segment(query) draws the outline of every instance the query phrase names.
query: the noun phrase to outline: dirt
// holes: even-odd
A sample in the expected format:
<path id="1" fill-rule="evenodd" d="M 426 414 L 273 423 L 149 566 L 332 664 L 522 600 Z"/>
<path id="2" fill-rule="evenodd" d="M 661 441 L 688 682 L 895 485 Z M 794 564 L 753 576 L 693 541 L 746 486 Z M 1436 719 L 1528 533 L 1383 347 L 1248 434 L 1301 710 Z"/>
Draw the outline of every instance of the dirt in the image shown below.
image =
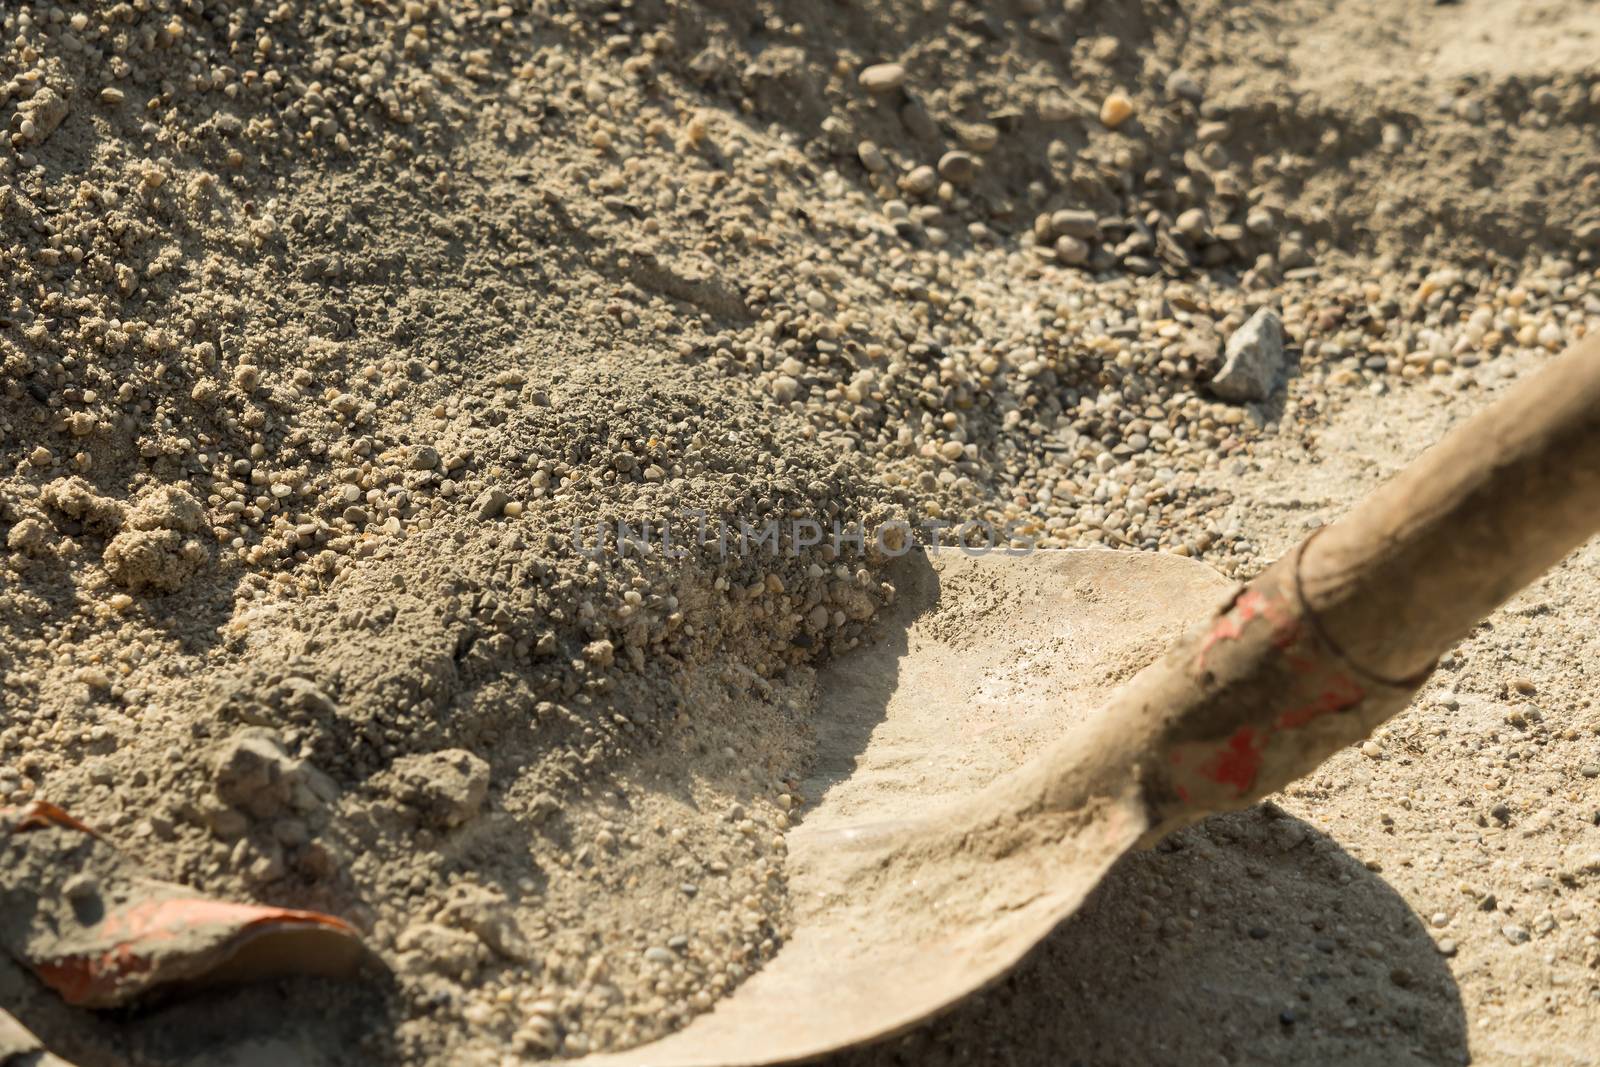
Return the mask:
<path id="1" fill-rule="evenodd" d="M 289 981 L 109 1014 L 70 1011 L 0 955 L 0 1004 L 75 1063 L 495 1063 L 624 1047 L 679 1029 L 775 956 L 791 932 L 784 840 L 817 749 L 812 671 L 859 645 L 894 592 L 885 523 L 980 523 L 1019 543 L 1178 552 L 1244 576 L 1348 504 L 1489 394 L 1600 323 L 1599 11 L 1582 0 L 1495 3 L 951 2 L 574 2 L 307 4 L 98 0 L 0 11 L 0 805 L 46 797 L 93 825 L 151 876 L 220 897 L 324 910 L 354 922 L 392 973 L 382 984 Z M 868 1060 L 1024 1062 L 1283 1058 L 1592 1063 L 1600 1016 L 1594 780 L 1597 723 L 1583 684 L 1596 603 L 1592 545 L 1489 623 L 1370 756 L 1341 756 L 1273 808 L 1211 821 L 1127 862 L 1024 972 L 982 1000 Z M 1264 307 L 1283 319 L 1283 370 L 1267 399 L 1227 402 L 1210 389 L 1226 338 Z"/>

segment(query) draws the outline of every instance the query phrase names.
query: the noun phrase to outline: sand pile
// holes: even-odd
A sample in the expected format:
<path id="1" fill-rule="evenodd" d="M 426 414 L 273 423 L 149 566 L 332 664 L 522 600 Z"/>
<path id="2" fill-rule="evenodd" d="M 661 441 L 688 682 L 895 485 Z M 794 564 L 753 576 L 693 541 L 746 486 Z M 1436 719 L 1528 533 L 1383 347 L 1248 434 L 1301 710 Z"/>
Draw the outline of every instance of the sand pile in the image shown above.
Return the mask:
<path id="1" fill-rule="evenodd" d="M 223 895 L 329 910 L 358 924 L 397 974 L 392 989 L 284 992 L 324 1049 L 363 1032 L 367 1062 L 495 1062 L 506 1052 L 564 1055 L 634 1043 L 685 1023 L 778 949 L 786 933 L 782 832 L 804 809 L 811 663 L 860 641 L 893 590 L 879 572 L 907 528 L 915 539 L 1172 550 L 1241 574 L 1261 562 L 1228 477 L 1370 391 L 1475 392 L 1502 360 L 1559 350 L 1600 319 L 1595 154 L 1600 80 L 1586 54 L 1559 52 L 1536 78 L 1455 46 L 1374 94 L 1393 54 L 1330 46 L 1349 15 L 1314 4 L 1142 3 L 725 3 L 137 2 L 7 5 L 0 23 L 0 535 L 0 801 L 48 796 L 136 851 L 157 875 Z M 5 987 L 75 1056 L 178 1062 L 191 1048 L 164 1030 L 60 1015 L 19 977 Z M 1405 17 L 1413 39 L 1455 39 L 1444 9 Z"/>

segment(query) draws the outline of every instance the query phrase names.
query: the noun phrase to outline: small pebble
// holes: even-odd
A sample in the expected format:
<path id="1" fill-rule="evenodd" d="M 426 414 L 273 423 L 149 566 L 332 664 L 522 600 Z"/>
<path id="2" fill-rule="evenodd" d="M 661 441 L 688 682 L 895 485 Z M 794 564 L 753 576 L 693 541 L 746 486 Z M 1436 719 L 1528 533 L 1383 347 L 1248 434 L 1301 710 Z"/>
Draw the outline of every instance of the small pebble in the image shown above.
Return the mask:
<path id="1" fill-rule="evenodd" d="M 915 196 L 925 195 L 934 189 L 938 181 L 938 176 L 933 166 L 923 165 L 915 168 L 900 178 L 898 184 L 902 191 Z"/>
<path id="2" fill-rule="evenodd" d="M 1133 101 L 1124 92 L 1116 91 L 1107 96 L 1102 103 L 1099 115 L 1101 123 L 1109 129 L 1116 129 L 1134 116 L 1136 110 Z"/>
<path id="3" fill-rule="evenodd" d="M 940 176 L 958 185 L 968 184 L 977 174 L 977 164 L 975 159 L 970 153 L 963 151 L 951 151 L 944 154 L 938 162 L 937 169 Z"/>
<path id="4" fill-rule="evenodd" d="M 1056 239 L 1054 247 L 1058 262 L 1069 265 L 1084 265 L 1090 260 L 1091 250 L 1087 242 L 1077 237 L 1064 235 Z"/>
<path id="5" fill-rule="evenodd" d="M 1050 228 L 1056 234 L 1074 237 L 1080 239 L 1089 239 L 1098 235 L 1098 218 L 1093 211 L 1082 209 L 1062 209 L 1053 213 L 1049 219 Z"/>
<path id="6" fill-rule="evenodd" d="M 859 84 L 870 93 L 885 94 L 900 89 L 906 80 L 906 68 L 898 63 L 883 63 L 869 66 L 863 69 L 859 76 Z"/>
<path id="7" fill-rule="evenodd" d="M 1203 97 L 1203 90 L 1198 80 L 1192 74 L 1180 69 L 1172 72 L 1168 77 L 1165 84 L 1166 92 L 1171 99 L 1181 99 L 1196 103 L 1200 102 Z"/>
<path id="8" fill-rule="evenodd" d="M 859 143 L 857 151 L 858 157 L 865 168 L 872 173 L 882 173 L 888 170 L 890 165 L 879 146 L 874 141 L 866 140 Z"/>
<path id="9" fill-rule="evenodd" d="M 1206 235 L 1208 227 L 1205 211 L 1200 208 L 1192 208 L 1179 215 L 1175 221 L 1174 226 L 1179 232 L 1193 240 L 1199 240 Z"/>

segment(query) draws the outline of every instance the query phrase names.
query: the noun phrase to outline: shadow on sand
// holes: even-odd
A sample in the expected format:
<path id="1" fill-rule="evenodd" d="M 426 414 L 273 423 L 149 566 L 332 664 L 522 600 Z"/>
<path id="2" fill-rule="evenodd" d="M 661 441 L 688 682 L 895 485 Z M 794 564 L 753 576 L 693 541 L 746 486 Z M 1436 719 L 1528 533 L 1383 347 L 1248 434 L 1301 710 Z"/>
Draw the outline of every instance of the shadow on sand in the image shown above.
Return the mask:
<path id="1" fill-rule="evenodd" d="M 1157 850 L 1126 855 L 1079 910 L 1004 981 L 901 1039 L 822 1061 L 829 1067 L 965 1064 L 1070 1065 L 1197 1064 L 1459 1064 L 1468 1062 L 1466 1021 L 1457 986 L 1418 916 L 1385 881 L 1309 825 L 1270 805 L 1212 818 L 1170 837 Z"/>

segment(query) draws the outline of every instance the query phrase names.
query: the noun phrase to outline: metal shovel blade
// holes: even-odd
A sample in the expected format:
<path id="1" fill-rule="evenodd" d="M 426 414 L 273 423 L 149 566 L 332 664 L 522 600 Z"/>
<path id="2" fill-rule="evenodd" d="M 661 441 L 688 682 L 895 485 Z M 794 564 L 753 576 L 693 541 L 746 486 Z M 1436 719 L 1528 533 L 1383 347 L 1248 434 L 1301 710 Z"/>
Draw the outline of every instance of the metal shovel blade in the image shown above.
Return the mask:
<path id="1" fill-rule="evenodd" d="M 1171 555 L 1084 550 L 969 556 L 948 549 L 932 555 L 910 554 L 897 562 L 897 600 L 876 641 L 834 661 L 818 674 L 818 760 L 803 794 L 815 801 L 788 840 L 793 932 L 776 957 L 723 1002 L 674 1036 L 622 1053 L 586 1058 L 584 1064 L 677 1066 L 783 1064 L 893 1036 L 999 978 L 1077 907 L 1117 858 L 1147 831 L 1147 816 L 1131 785 L 1125 796 L 1091 798 L 1069 815 L 1021 812 L 995 800 L 1008 775 L 1032 754 L 1090 721 L 1107 696 L 1164 650 L 1174 637 L 1227 599 L 1234 586 L 1207 566 Z"/>

